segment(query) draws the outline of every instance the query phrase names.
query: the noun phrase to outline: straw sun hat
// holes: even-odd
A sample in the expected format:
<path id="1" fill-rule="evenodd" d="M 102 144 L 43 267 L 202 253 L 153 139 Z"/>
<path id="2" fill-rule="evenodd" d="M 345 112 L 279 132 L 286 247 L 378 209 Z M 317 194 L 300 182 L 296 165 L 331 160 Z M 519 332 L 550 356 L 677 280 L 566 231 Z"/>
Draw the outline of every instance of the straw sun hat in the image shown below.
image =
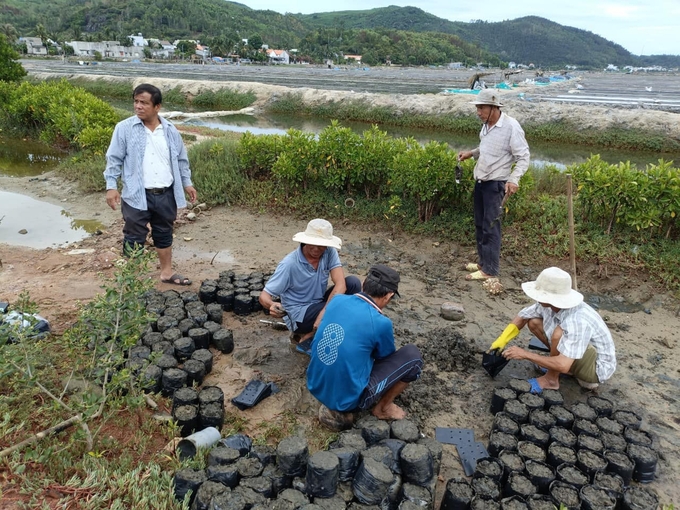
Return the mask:
<path id="1" fill-rule="evenodd" d="M 339 237 L 333 235 L 333 228 L 330 222 L 326 220 L 317 218 L 310 221 L 307 226 L 304 232 L 299 232 L 291 239 L 296 242 L 318 246 L 332 247 L 341 250 L 342 242 Z"/>
<path id="2" fill-rule="evenodd" d="M 550 267 L 542 271 L 539 275 L 536 281 L 526 282 L 522 284 L 522 288 L 526 295 L 540 303 L 547 303 L 561 309 L 567 309 L 572 308 L 580 304 L 583 300 L 583 295 L 571 288 L 572 284 L 571 276 L 565 271 L 556 267 Z"/>

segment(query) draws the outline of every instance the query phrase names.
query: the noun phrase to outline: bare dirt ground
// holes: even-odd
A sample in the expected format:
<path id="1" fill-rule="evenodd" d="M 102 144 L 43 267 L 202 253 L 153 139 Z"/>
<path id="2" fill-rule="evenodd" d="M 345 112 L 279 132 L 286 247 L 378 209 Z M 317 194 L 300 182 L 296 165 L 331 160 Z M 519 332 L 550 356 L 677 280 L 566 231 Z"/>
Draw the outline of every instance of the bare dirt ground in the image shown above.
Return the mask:
<path id="1" fill-rule="evenodd" d="M 398 344 L 416 342 L 424 353 L 426 364 L 422 379 L 411 386 L 400 400 L 426 435 L 434 438 L 435 427 L 472 428 L 478 441 L 486 443 L 491 424 L 489 406 L 493 388 L 506 384 L 509 378 L 536 376 L 526 362 L 511 362 L 494 381 L 481 369 L 481 354 L 498 335 L 521 307 L 530 302 L 518 285 L 535 278 L 542 268 L 525 266 L 508 259 L 503 260 L 501 279 L 506 291 L 493 297 L 476 282 L 465 282 L 463 264 L 474 259 L 474 249 L 438 239 L 390 234 L 370 225 L 356 226 L 344 221 L 334 221 L 335 233 L 343 239 L 342 259 L 346 273 L 364 276 L 368 267 L 375 262 L 388 263 L 402 274 L 401 299 L 394 301 L 385 312 L 394 322 Z M 579 289 L 587 293 L 595 293 L 620 304 L 639 303 L 639 311 L 628 313 L 601 310 L 613 333 L 617 345 L 618 369 L 611 381 L 601 387 L 599 394 L 614 401 L 617 406 L 631 407 L 644 417 L 643 427 L 652 433 L 660 456 L 658 478 L 648 486 L 659 493 L 661 502 L 680 504 L 680 406 L 678 402 L 680 355 L 676 337 L 680 326 L 679 302 L 655 288 L 645 275 L 615 268 L 579 266 Z M 75 317 L 78 302 L 92 298 L 100 289 L 100 274 L 109 272 L 120 251 L 121 225 L 120 214 L 107 208 L 103 194 L 81 195 L 50 173 L 45 181 L 0 177 L 0 188 L 33 196 L 62 206 L 76 217 L 94 217 L 107 227 L 104 232 L 67 248 L 36 250 L 0 244 L 0 300 L 15 301 L 20 292 L 27 289 L 57 333 L 64 331 Z M 195 291 L 202 280 L 216 277 L 220 271 L 231 269 L 238 273 L 273 270 L 277 262 L 296 246 L 290 238 L 304 228 L 309 218 L 276 217 L 235 208 L 219 207 L 201 214 L 195 222 L 180 221 L 176 229 L 175 268 L 192 279 Z M 241 414 L 248 422 L 249 431 L 255 434 L 262 423 L 274 421 L 287 411 L 295 414 L 303 428 L 319 427 L 316 417 L 318 404 L 305 388 L 306 357 L 291 350 L 287 333 L 258 322 L 267 317 L 259 313 L 244 318 L 225 312 L 224 324 L 234 330 L 236 349 L 232 355 L 217 355 L 215 369 L 207 382 L 220 385 L 230 399 L 253 377 L 276 382 L 282 390 L 252 409 L 241 412 L 227 403 L 228 411 Z M 455 448 L 445 444 L 441 480 L 464 475 Z M 446 301 L 461 303 L 466 311 L 464 320 L 450 323 L 439 316 L 440 304 Z M 568 377 L 561 384 L 568 404 L 588 396 Z M 93 249 L 92 254 L 68 255 L 73 248 Z M 525 347 L 530 336 L 523 331 L 516 343 Z M 158 283 L 160 289 L 178 288 Z M 556 263 L 568 270 L 566 260 Z"/>

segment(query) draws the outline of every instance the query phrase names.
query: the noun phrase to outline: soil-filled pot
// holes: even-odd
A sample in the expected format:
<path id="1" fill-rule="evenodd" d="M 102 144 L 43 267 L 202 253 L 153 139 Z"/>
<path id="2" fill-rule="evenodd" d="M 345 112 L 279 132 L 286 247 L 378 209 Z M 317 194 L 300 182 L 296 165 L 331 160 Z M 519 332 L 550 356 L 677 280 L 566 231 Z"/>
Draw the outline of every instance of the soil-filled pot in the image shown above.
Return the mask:
<path id="1" fill-rule="evenodd" d="M 491 457 L 485 457 L 487 458 L 478 459 L 473 477 L 487 477 L 500 482 L 503 478 L 504 468 L 503 464 L 499 459 Z"/>
<path id="2" fill-rule="evenodd" d="M 192 354 L 191 359 L 199 361 L 203 363 L 205 368 L 206 374 L 208 374 L 212 371 L 213 361 L 213 354 L 207 349 L 198 349 Z"/>
<path id="3" fill-rule="evenodd" d="M 500 510 L 501 507 L 499 502 L 491 500 L 475 497 L 471 503 L 470 510 Z M 413 510 L 423 510 L 423 506 L 421 505 L 416 508 L 413 508 Z M 398 510 L 406 510 L 400 506 Z"/>
<path id="4" fill-rule="evenodd" d="M 446 487 L 440 506 L 440 510 L 466 510 L 470 508 L 472 499 L 475 495 L 474 489 L 471 486 L 465 479 L 459 478 L 452 478 L 447 481 Z"/>
<path id="5" fill-rule="evenodd" d="M 233 287 L 218 290 L 216 295 L 216 299 L 217 303 L 221 305 L 223 310 L 226 312 L 230 312 L 233 310 L 234 302 L 234 291 Z"/>
<path id="6" fill-rule="evenodd" d="M 338 483 L 339 465 L 338 457 L 334 453 L 327 451 L 318 451 L 309 457 L 306 474 L 306 486 L 309 494 L 314 497 L 329 498 L 335 495 Z"/>
<path id="7" fill-rule="evenodd" d="M 211 403 L 217 403 L 223 407 L 224 405 L 224 394 L 221 388 L 217 386 L 204 386 L 199 392 L 198 396 L 199 400 L 199 405 L 202 406 Z"/>
<path id="8" fill-rule="evenodd" d="M 179 406 L 173 409 L 173 418 L 180 429 L 181 436 L 186 437 L 192 434 L 199 426 L 198 408 L 193 405 L 182 405 L 184 406 Z"/>
<path id="9" fill-rule="evenodd" d="M 551 406 L 548 410 L 556 419 L 556 425 L 569 429 L 571 429 L 573 425 L 574 421 L 574 415 L 569 410 L 562 406 Z"/>
<path id="10" fill-rule="evenodd" d="M 600 472 L 595 475 L 593 482 L 594 485 L 615 494 L 618 500 L 622 498 L 625 486 L 625 482 L 621 476 L 615 473 L 605 472 Z"/>
<path id="11" fill-rule="evenodd" d="M 553 406 L 563 406 L 564 402 L 564 398 L 559 390 L 549 389 L 545 389 L 540 393 L 545 402 L 545 408 L 546 410 Z"/>
<path id="12" fill-rule="evenodd" d="M 602 471 L 606 471 L 608 464 L 608 462 L 604 456 L 595 452 L 587 450 L 579 450 L 577 453 L 577 467 L 583 471 L 589 478 L 589 481 L 593 479 L 595 473 Z"/>
<path id="13" fill-rule="evenodd" d="M 577 460 L 576 455 L 576 451 L 572 448 L 555 442 L 550 445 L 548 449 L 547 459 L 547 463 L 551 466 L 555 468 L 563 464 L 570 465 L 575 465 Z"/>
<path id="14" fill-rule="evenodd" d="M 297 436 L 289 436 L 280 441 L 277 447 L 277 464 L 284 474 L 294 477 L 304 474 L 306 469 L 309 455 L 308 445 L 305 438 Z"/>
<path id="15" fill-rule="evenodd" d="M 529 408 L 523 403 L 518 400 L 508 400 L 505 404 L 503 410 L 508 416 L 519 424 L 526 423 L 528 420 Z"/>
<path id="16" fill-rule="evenodd" d="M 528 508 L 527 504 L 525 499 L 519 496 L 512 496 L 501 500 L 500 506 L 502 510 L 527 510 Z"/>
<path id="17" fill-rule="evenodd" d="M 503 387 L 505 388 L 496 388 L 493 393 L 491 399 L 490 410 L 491 414 L 495 415 L 499 412 L 503 410 L 506 401 L 516 399 L 517 395 L 515 391 L 510 388 Z"/>
<path id="18" fill-rule="evenodd" d="M 519 426 L 510 416 L 503 412 L 499 412 L 495 414 L 495 416 L 492 425 L 492 431 L 500 431 L 508 434 L 517 435 L 519 432 Z"/>
<path id="19" fill-rule="evenodd" d="M 432 478 L 434 474 L 434 460 L 428 448 L 424 445 L 409 443 L 400 451 L 400 460 L 401 470 L 404 482 L 422 486 L 426 486 Z"/>
<path id="20" fill-rule="evenodd" d="M 247 315 L 251 313 L 253 308 L 252 303 L 252 298 L 249 292 L 246 294 L 242 294 L 236 293 L 234 301 L 234 308 L 233 310 L 236 315 Z"/>
<path id="21" fill-rule="evenodd" d="M 623 425 L 611 418 L 606 416 L 602 416 L 597 418 L 595 422 L 598 427 L 602 433 L 622 434 L 624 429 Z"/>
<path id="22" fill-rule="evenodd" d="M 556 467 L 556 476 L 558 481 L 562 481 L 579 489 L 590 482 L 589 477 L 577 467 L 572 465 L 564 464 Z"/>
<path id="23" fill-rule="evenodd" d="M 576 446 L 578 450 L 589 450 L 601 454 L 604 452 L 604 445 L 601 439 L 599 438 L 583 434 L 582 434 L 577 437 L 577 444 Z"/>
<path id="24" fill-rule="evenodd" d="M 537 488 L 524 473 L 514 472 L 509 475 L 504 487 L 503 492 L 505 496 L 519 496 L 523 498 L 529 497 L 537 492 Z"/>
<path id="25" fill-rule="evenodd" d="M 344 482 L 351 481 L 358 467 L 360 455 L 358 450 L 354 448 L 343 447 L 330 450 L 338 457 L 339 463 L 339 481 Z"/>
<path id="26" fill-rule="evenodd" d="M 542 494 L 548 494 L 549 485 L 555 480 L 556 477 L 554 468 L 545 463 L 532 460 L 526 460 L 526 472 L 531 482 L 538 488 L 538 492 Z"/>
<path id="27" fill-rule="evenodd" d="M 475 492 L 477 498 L 489 500 L 499 500 L 501 496 L 501 485 L 497 480 L 484 476 L 482 476 L 473 478 L 471 484 Z"/>
<path id="28" fill-rule="evenodd" d="M 598 396 L 592 395 L 587 398 L 587 404 L 596 411 L 597 415 L 601 417 L 602 416 L 609 417 L 613 412 L 614 406 L 613 402 L 605 398 Z"/>
<path id="29" fill-rule="evenodd" d="M 531 412 L 529 418 L 529 423 L 542 430 L 548 431 L 558 423 L 556 417 L 549 412 L 545 410 L 539 409 Z"/>
<path id="30" fill-rule="evenodd" d="M 551 428 L 549 432 L 551 443 L 558 443 L 571 448 L 575 448 L 578 439 L 575 433 L 563 427 L 556 426 L 556 427 Z"/>
<path id="31" fill-rule="evenodd" d="M 609 451 L 605 451 L 604 455 L 608 462 L 608 471 L 617 475 L 622 479 L 624 486 L 628 486 L 632 479 L 635 466 L 634 462 L 626 453 L 618 451 L 613 450 Z"/>
<path id="32" fill-rule="evenodd" d="M 633 480 L 643 483 L 647 483 L 654 480 L 658 457 L 657 453 L 649 447 L 633 444 L 629 444 L 627 451 L 628 455 L 634 463 L 635 467 L 632 476 Z"/>
<path id="33" fill-rule="evenodd" d="M 555 510 L 555 506 L 553 502 L 551 496 L 547 495 L 536 494 L 528 498 L 526 502 L 529 510 Z"/>
<path id="34" fill-rule="evenodd" d="M 503 471 L 502 484 L 504 485 L 511 472 L 522 472 L 525 468 L 525 463 L 523 458 L 515 451 L 510 451 L 504 450 L 499 453 L 498 458 L 503 467 Z"/>
<path id="35" fill-rule="evenodd" d="M 501 450 L 516 451 L 518 442 L 517 438 L 513 435 L 497 431 L 491 433 L 489 437 L 488 447 L 487 449 L 489 454 L 493 457 L 497 457 Z"/>
<path id="36" fill-rule="evenodd" d="M 520 436 L 523 440 L 531 442 L 538 445 L 543 448 L 545 448 L 548 446 L 550 438 L 549 433 L 533 425 L 527 423 L 520 426 Z"/>
<path id="37" fill-rule="evenodd" d="M 576 402 L 570 409 L 574 416 L 575 420 L 582 419 L 590 421 L 594 421 L 598 416 L 596 411 L 591 407 L 587 404 L 583 402 Z"/>
<path id="38" fill-rule="evenodd" d="M 526 405 L 530 412 L 539 409 L 543 409 L 545 405 L 545 401 L 542 396 L 530 393 L 525 393 L 518 396 L 518 400 Z"/>
<path id="39" fill-rule="evenodd" d="M 182 405 L 198 405 L 198 392 L 195 388 L 189 387 L 184 387 L 175 391 L 173 396 L 172 405 L 173 409 Z"/>
<path id="40" fill-rule="evenodd" d="M 658 497 L 655 493 L 648 489 L 640 487 L 629 487 L 624 493 L 621 508 L 623 510 L 656 510 L 659 504 Z"/>
<path id="41" fill-rule="evenodd" d="M 220 329 L 213 334 L 213 343 L 216 348 L 221 352 L 225 354 L 230 354 L 234 349 L 233 331 L 226 329 Z"/>
<path id="42" fill-rule="evenodd" d="M 531 392 L 531 385 L 527 380 L 516 378 L 510 379 L 507 386 L 518 394 L 527 393 Z"/>
<path id="43" fill-rule="evenodd" d="M 615 498 L 605 490 L 592 485 L 586 485 L 580 489 L 581 506 L 582 510 L 615 510 L 617 503 Z"/>
<path id="44" fill-rule="evenodd" d="M 626 441 L 630 444 L 634 444 L 648 447 L 652 448 L 653 440 L 649 433 L 645 431 L 629 427 L 624 429 L 623 436 Z"/>
<path id="45" fill-rule="evenodd" d="M 352 482 L 352 491 L 355 497 L 362 503 L 368 505 L 378 505 L 381 501 L 387 497 L 389 489 L 394 480 L 394 474 L 382 463 L 369 458 L 365 458 L 360 465 Z"/>
<path id="46" fill-rule="evenodd" d="M 583 419 L 576 418 L 572 427 L 572 430 L 576 435 L 583 434 L 589 435 L 595 437 L 600 437 L 600 431 L 596 424 L 592 421 Z"/>
<path id="47" fill-rule="evenodd" d="M 173 479 L 174 487 L 174 493 L 175 497 L 178 501 L 182 501 L 188 492 L 192 491 L 191 501 L 193 499 L 198 489 L 203 483 L 207 481 L 207 476 L 205 470 L 196 470 L 189 468 L 185 468 L 176 472 Z"/>
<path id="48" fill-rule="evenodd" d="M 190 329 L 187 333 L 188 337 L 192 339 L 195 349 L 208 349 L 210 341 L 211 336 L 209 330 L 203 327 L 195 327 Z M 189 357 L 191 354 L 189 352 Z"/>
<path id="49" fill-rule="evenodd" d="M 602 440 L 606 451 L 620 451 L 625 452 L 629 444 L 626 442 L 624 437 L 620 434 L 608 433 L 604 432 L 600 435 Z"/>
<path id="50" fill-rule="evenodd" d="M 629 428 L 639 429 L 642 421 L 640 416 L 636 413 L 630 410 L 616 410 L 612 415 L 613 419 L 614 419 L 620 423 L 625 427 L 631 427 Z"/>
<path id="51" fill-rule="evenodd" d="M 187 374 L 187 385 L 193 386 L 194 382 L 198 387 L 202 384 L 204 379 L 206 375 L 206 371 L 205 364 L 199 360 L 190 359 L 184 362 L 183 369 Z"/>
<path id="52" fill-rule="evenodd" d="M 174 393 L 174 391 L 185 386 L 187 381 L 187 373 L 182 370 L 175 368 L 170 368 L 163 371 L 162 378 L 162 392 L 164 396 L 171 397 Z"/>
<path id="53" fill-rule="evenodd" d="M 547 457 L 546 452 L 541 446 L 536 444 L 529 441 L 519 441 L 517 448 L 518 453 L 523 457 L 525 461 L 530 460 L 528 459 L 535 460 L 541 462 L 545 461 Z"/>
<path id="54" fill-rule="evenodd" d="M 581 507 L 581 503 L 578 488 L 568 483 L 557 480 L 550 485 L 549 492 L 552 499 L 555 505 L 560 509 L 560 505 L 564 505 L 569 510 L 579 510 Z"/>

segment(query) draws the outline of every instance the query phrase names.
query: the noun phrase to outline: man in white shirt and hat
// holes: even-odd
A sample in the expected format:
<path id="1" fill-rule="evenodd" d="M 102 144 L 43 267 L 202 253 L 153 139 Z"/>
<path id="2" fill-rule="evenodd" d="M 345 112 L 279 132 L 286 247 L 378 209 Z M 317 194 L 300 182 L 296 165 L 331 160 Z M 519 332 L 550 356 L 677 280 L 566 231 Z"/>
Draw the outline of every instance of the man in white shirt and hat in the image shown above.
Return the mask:
<path id="1" fill-rule="evenodd" d="M 290 253 L 281 261 L 261 292 L 259 300 L 265 310 L 269 310 L 271 317 L 282 318 L 294 336 L 298 337 L 300 345 L 309 340 L 309 344 L 324 315 L 326 304 L 337 294 L 354 294 L 361 291 L 361 281 L 355 276 L 345 277 L 338 253 L 342 245 L 341 239 L 333 234 L 333 228 L 330 222 L 318 218 L 310 221 L 304 232 L 299 232 L 293 237 L 293 241 L 300 243 L 299 247 Z M 327 289 L 329 277 L 334 285 Z M 308 353 L 310 346 L 305 346 L 302 351 Z M 276 302 L 275 297 L 280 298 L 280 302 Z"/>
<path id="2" fill-rule="evenodd" d="M 611 377 L 616 369 L 616 359 L 615 346 L 610 331 L 599 313 L 583 301 L 583 295 L 572 289 L 571 275 L 558 267 L 550 267 L 540 273 L 537 280 L 523 283 L 522 288 L 526 295 L 537 302 L 521 310 L 495 342 L 491 345 L 490 350 L 501 350 L 506 359 L 524 359 L 534 363 L 544 373 L 541 377 L 530 379 L 532 393 L 539 393 L 544 389 L 560 389 L 560 374 L 572 375 L 583 388 L 594 389 Z M 549 356 L 534 353 L 516 346 L 504 348 L 526 325 L 532 333 L 551 350 Z"/>

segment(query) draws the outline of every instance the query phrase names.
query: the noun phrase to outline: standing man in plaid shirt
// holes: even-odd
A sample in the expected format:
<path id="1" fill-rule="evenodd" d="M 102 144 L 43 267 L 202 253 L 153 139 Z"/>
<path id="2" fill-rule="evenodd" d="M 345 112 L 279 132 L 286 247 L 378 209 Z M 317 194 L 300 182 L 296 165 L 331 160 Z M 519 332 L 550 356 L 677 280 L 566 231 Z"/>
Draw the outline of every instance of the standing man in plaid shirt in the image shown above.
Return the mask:
<path id="1" fill-rule="evenodd" d="M 523 130 L 517 121 L 500 110 L 503 105 L 499 101 L 498 92 L 492 89 L 483 89 L 472 104 L 476 105 L 477 115 L 483 123 L 480 135 L 480 146 L 470 151 L 461 151 L 458 155 L 458 160 L 462 161 L 474 157 L 477 161 L 474 171 L 475 186 L 474 191 L 474 217 L 478 258 L 477 262 L 468 263 L 465 268 L 472 272 L 466 276 L 466 280 L 483 280 L 499 276 L 501 240 L 501 230 L 500 219 L 504 197 L 509 197 L 518 191 L 520 178 L 527 170 L 529 166 L 530 154 Z"/>

